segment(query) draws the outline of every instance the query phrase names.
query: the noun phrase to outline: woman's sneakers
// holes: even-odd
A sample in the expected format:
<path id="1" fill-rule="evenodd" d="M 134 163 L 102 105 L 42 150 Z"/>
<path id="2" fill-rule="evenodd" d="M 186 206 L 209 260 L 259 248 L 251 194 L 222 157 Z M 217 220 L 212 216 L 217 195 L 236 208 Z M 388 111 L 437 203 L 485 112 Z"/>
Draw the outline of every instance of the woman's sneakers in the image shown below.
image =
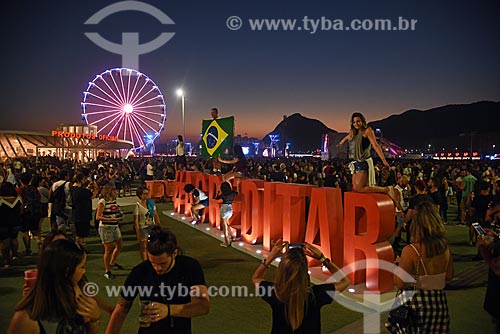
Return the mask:
<path id="1" fill-rule="evenodd" d="M 112 271 L 109 271 L 105 273 L 104 276 L 106 278 L 112 280 L 110 279 L 114 279 L 117 277 L 110 272 Z"/>
<path id="2" fill-rule="evenodd" d="M 110 268 L 116 270 L 124 270 L 124 267 L 120 265 L 117 263 L 113 264 L 110 264 Z M 105 278 L 110 279 L 114 279 L 117 277 L 110 272 L 112 271 L 107 271 L 104 275 Z"/>
<path id="3" fill-rule="evenodd" d="M 113 264 L 110 264 L 110 266 L 112 269 L 119 270 L 124 270 L 125 268 L 117 263 Z"/>
<path id="4" fill-rule="evenodd" d="M 230 247 L 231 247 L 232 241 L 233 243 L 233 238 L 231 237 L 228 242 L 225 241 L 220 244 L 220 246 L 225 248 Z"/>

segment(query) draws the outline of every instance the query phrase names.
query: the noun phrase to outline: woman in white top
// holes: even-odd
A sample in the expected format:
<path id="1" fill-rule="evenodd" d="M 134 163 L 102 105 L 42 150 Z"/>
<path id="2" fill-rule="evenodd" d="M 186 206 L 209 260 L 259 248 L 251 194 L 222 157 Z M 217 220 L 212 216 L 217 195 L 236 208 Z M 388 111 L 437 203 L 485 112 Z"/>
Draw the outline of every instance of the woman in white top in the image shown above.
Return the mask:
<path id="1" fill-rule="evenodd" d="M 144 187 L 139 187 L 136 192 L 137 196 L 139 200 L 136 204 L 134 212 L 134 228 L 136 232 L 137 238 L 140 244 L 140 254 L 143 261 L 147 260 L 147 239 L 153 225 L 161 225 L 159 215 L 158 215 L 154 201 L 152 199 L 148 198 L 149 192 L 148 188 Z"/>
<path id="2" fill-rule="evenodd" d="M 399 266 L 395 272 L 395 283 L 399 289 L 409 288 L 415 286 L 415 294 L 407 304 L 414 312 L 414 325 L 410 328 L 399 323 L 389 317 L 387 326 L 391 333 L 450 333 L 450 321 L 445 290 L 445 283 L 453 278 L 454 269 L 452 256 L 445 236 L 446 230 L 436 206 L 430 202 L 422 202 L 415 207 L 412 218 L 412 223 L 410 227 L 411 243 L 403 248 L 399 261 Z M 416 283 L 402 281 L 403 271 L 407 272 L 416 279 Z"/>

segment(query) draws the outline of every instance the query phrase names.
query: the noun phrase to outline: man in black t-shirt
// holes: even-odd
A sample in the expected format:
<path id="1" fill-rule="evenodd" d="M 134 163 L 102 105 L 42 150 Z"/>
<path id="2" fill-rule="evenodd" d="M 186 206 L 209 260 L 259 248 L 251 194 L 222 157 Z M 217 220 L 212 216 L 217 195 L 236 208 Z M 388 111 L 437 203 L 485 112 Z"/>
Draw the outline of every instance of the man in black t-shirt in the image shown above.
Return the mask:
<path id="1" fill-rule="evenodd" d="M 190 257 L 180 255 L 175 235 L 169 230 L 163 230 L 158 226 L 154 226 L 150 234 L 147 242 L 148 260 L 134 267 L 127 278 L 105 332 L 109 334 L 119 333 L 122 325 L 137 295 L 142 300 L 148 300 L 153 302 L 144 307 L 144 314 L 149 318 L 151 324 L 147 327 L 140 327 L 138 333 L 186 334 L 191 333 L 191 318 L 208 314 L 210 307 L 207 289 L 202 269 L 198 261 Z"/>
<path id="2" fill-rule="evenodd" d="M 480 193 L 476 196 L 474 198 L 471 204 L 471 208 L 470 209 L 469 214 L 472 218 L 472 222 L 479 222 L 483 227 L 485 226 L 486 216 L 487 211 L 492 202 L 493 197 L 490 193 L 490 184 L 483 180 L 480 184 Z"/>
<path id="3" fill-rule="evenodd" d="M 429 182 L 429 189 L 428 196 L 432 198 L 434 203 L 437 205 L 439 213 L 440 211 L 441 213 L 441 209 L 444 204 L 443 203 L 444 200 L 442 194 L 439 190 L 439 189 L 441 185 L 440 179 L 437 177 L 432 177 Z"/>
<path id="4" fill-rule="evenodd" d="M 469 215 L 472 219 L 471 220 L 472 223 L 477 222 L 484 227 L 486 226 L 486 214 L 489 207 L 494 197 L 490 193 L 490 182 L 482 181 L 479 186 L 480 190 L 479 194 L 475 196 L 470 206 Z M 469 244 L 472 245 L 476 234 L 471 224 L 469 227 Z"/>

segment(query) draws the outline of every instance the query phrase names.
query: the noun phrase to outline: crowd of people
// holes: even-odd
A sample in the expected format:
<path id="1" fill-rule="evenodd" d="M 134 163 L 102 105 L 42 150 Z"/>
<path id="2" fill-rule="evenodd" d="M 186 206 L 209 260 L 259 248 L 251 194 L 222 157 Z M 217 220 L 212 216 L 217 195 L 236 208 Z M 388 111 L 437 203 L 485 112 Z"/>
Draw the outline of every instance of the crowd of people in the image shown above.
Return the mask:
<path id="1" fill-rule="evenodd" d="M 70 326 L 77 326 L 82 333 L 95 332 L 98 315 L 92 300 L 85 299 L 79 304 L 79 268 L 85 264 L 83 248 L 94 219 L 104 248 L 103 256 L 105 277 L 113 280 L 112 269 L 122 269 L 117 262 L 123 244 L 120 229 L 123 213 L 116 201 L 120 196 L 132 196 L 132 182 L 136 187 L 137 202 L 134 210 L 134 226 L 143 263 L 132 270 L 126 284 L 133 285 L 147 278 L 157 285 L 158 277 L 176 281 L 188 269 L 190 281 L 185 284 L 205 291 L 206 286 L 201 268 L 194 274 L 193 269 L 198 267 L 197 261 L 183 256 L 172 233 L 163 229 L 154 202 L 148 199 L 148 189 L 142 185 L 148 179 L 174 179 L 176 169 L 222 174 L 224 181 L 237 177 L 259 178 L 267 181 L 309 184 L 321 187 L 337 187 L 344 191 L 377 192 L 388 194 L 395 205 L 395 234 L 393 243 L 400 268 L 416 277 L 417 303 L 421 305 L 440 305 L 437 309 L 419 308 L 418 326 L 432 332 L 449 333 L 449 320 L 444 285 L 453 275 L 453 260 L 445 236 L 450 210 L 456 208 L 457 224 L 469 225 L 469 233 L 464 235 L 470 245 L 477 243 L 480 255 L 487 260 L 490 267 L 487 309 L 498 326 L 499 306 L 491 297 L 499 290 L 499 246 L 497 232 L 500 216 L 500 167 L 489 161 L 467 161 L 403 160 L 362 162 L 371 158 L 366 151 L 373 142 L 363 130 L 367 123 L 358 115 L 353 117 L 353 133 L 345 137 L 342 142 L 350 141 L 361 150 L 354 158 L 358 163 L 336 160 L 325 161 L 309 158 L 247 158 L 242 155 L 216 159 L 163 157 L 122 159 L 101 159 L 89 162 L 62 160 L 53 157 L 19 158 L 3 162 L 0 166 L 0 216 L 5 218 L 1 226 L 2 258 L 6 267 L 13 265 L 19 255 L 18 232 L 23 234 L 24 254 L 31 255 L 31 238 L 42 248 L 41 223 L 48 217 L 52 229 L 70 233 L 75 239 L 74 257 L 68 265 L 74 292 L 64 294 L 63 309 L 54 309 L 54 315 L 40 311 L 34 294 L 41 291 L 38 286 L 17 305 L 12 327 L 23 321 L 27 332 L 39 333 L 64 319 L 71 320 Z M 276 243 L 271 253 L 254 274 L 253 280 L 256 285 L 274 287 L 272 295 L 262 296 L 273 309 L 273 333 L 289 333 L 307 328 L 320 328 L 319 309 L 331 301 L 324 291 L 341 291 L 349 285 L 347 278 L 339 283 L 309 288 L 306 255 L 319 260 L 333 273 L 339 269 L 310 244 L 293 247 L 283 240 Z M 210 307 L 209 299 L 199 298 L 189 301 L 181 299 L 173 301 L 153 300 L 145 310 L 150 316 L 152 330 L 165 326 L 189 330 L 191 317 L 206 314 Z M 227 222 L 232 213 L 231 203 L 237 193 L 228 182 L 223 181 L 218 198 L 222 200 L 221 217 L 224 229 L 224 247 L 231 246 L 232 234 Z M 122 296 L 114 309 L 107 333 L 118 332 L 135 296 Z M 189 184 L 185 192 L 193 194 L 195 201 L 192 214 L 194 223 L 201 223 L 200 211 L 206 206 L 207 194 Z M 274 283 L 262 280 L 263 273 L 276 256 L 283 256 Z M 472 225 L 475 221 L 486 229 L 489 237 L 479 237 Z M 389 327 L 394 332 L 406 332 L 392 322 Z M 92 209 L 92 198 L 99 198 L 95 216 Z M 406 284 L 396 279 L 395 284 L 403 290 Z M 41 256 L 39 266 L 44 266 L 47 259 Z M 47 272 L 39 268 L 42 278 Z M 45 302 L 53 303 L 50 295 Z"/>

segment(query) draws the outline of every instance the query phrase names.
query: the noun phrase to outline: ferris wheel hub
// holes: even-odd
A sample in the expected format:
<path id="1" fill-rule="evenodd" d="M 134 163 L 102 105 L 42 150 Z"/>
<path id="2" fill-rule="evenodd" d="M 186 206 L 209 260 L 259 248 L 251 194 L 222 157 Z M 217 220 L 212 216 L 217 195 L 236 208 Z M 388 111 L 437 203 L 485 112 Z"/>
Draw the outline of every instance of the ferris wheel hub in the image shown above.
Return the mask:
<path id="1" fill-rule="evenodd" d="M 123 111 L 128 114 L 132 113 L 134 109 L 132 105 L 130 104 L 125 104 L 123 107 Z"/>

